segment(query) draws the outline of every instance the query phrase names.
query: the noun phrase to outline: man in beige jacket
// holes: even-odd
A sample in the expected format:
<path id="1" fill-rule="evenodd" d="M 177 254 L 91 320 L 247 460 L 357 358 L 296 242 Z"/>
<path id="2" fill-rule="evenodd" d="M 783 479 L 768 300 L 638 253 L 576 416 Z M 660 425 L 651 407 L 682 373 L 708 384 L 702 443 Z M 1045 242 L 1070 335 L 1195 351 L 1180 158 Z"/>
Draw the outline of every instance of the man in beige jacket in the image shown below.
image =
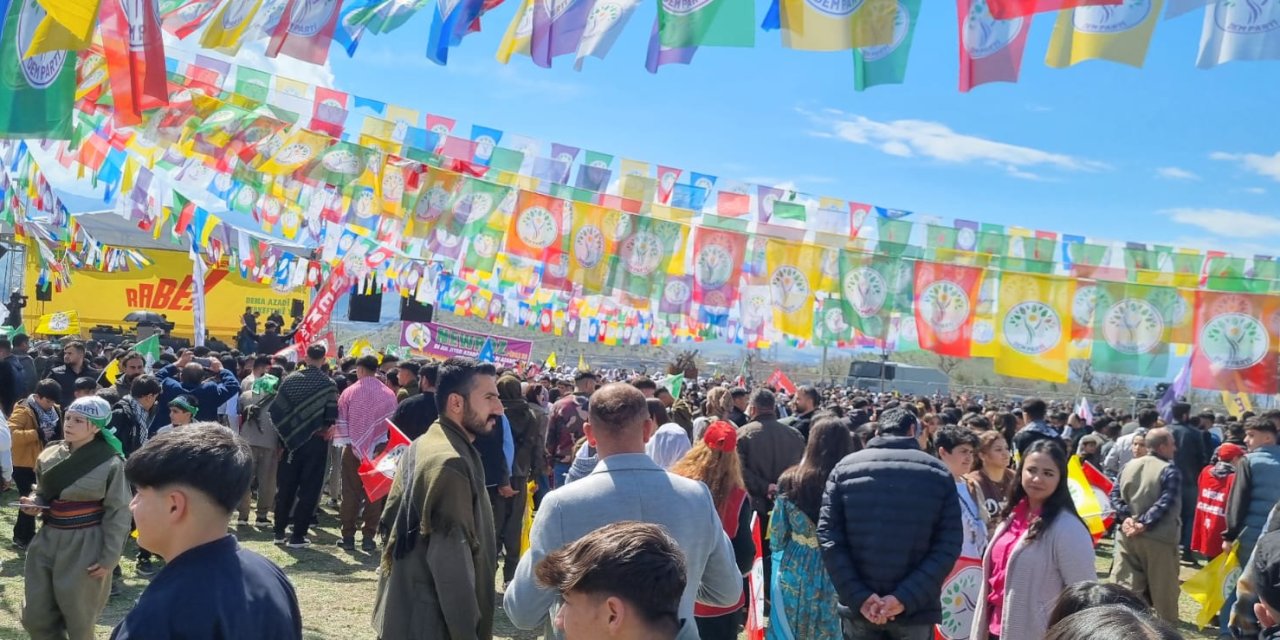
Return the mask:
<path id="1" fill-rule="evenodd" d="M 1177 466 L 1171 463 L 1176 452 L 1176 444 L 1168 429 L 1158 428 L 1147 432 L 1146 443 L 1151 455 L 1136 459 L 1126 465 L 1112 492 L 1111 500 L 1116 510 L 1116 518 L 1122 523 L 1117 538 L 1115 562 L 1112 575 L 1115 582 L 1128 587 L 1148 600 L 1161 618 L 1173 624 L 1178 622 L 1179 569 L 1178 544 L 1182 524 L 1180 515 L 1181 475 Z"/>

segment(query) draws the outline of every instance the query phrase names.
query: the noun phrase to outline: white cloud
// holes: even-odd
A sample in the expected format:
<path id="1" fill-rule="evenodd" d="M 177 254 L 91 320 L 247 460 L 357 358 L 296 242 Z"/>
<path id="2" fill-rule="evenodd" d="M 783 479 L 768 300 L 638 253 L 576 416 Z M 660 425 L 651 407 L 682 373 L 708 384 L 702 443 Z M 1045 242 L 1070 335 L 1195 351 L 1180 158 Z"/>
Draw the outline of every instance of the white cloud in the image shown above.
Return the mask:
<path id="1" fill-rule="evenodd" d="M 1253 238 L 1271 236 L 1280 236 L 1280 217 L 1243 211 L 1215 208 L 1176 208 L 1159 211 L 1177 223 L 1197 227 L 1212 234 L 1227 238 Z"/>
<path id="2" fill-rule="evenodd" d="M 1190 171 L 1177 167 L 1161 167 L 1156 169 L 1156 175 L 1159 177 L 1172 180 L 1200 180 L 1200 176 Z"/>
<path id="3" fill-rule="evenodd" d="M 1107 164 L 1092 160 L 989 139 L 957 132 L 941 122 L 918 120 L 879 121 L 829 108 L 817 113 L 800 109 L 800 113 L 808 117 L 819 129 L 817 137 L 834 137 L 853 144 L 870 146 L 886 154 L 901 157 L 923 157 L 954 164 L 980 163 L 1004 168 L 1011 176 L 1026 179 L 1040 179 L 1039 175 L 1029 172 L 1031 168 L 1049 168 L 1068 171 L 1098 171 L 1110 168 Z"/>
<path id="4" fill-rule="evenodd" d="M 1246 153 L 1242 154 L 1222 152 L 1212 152 L 1209 157 L 1214 160 L 1232 162 L 1238 164 L 1244 169 L 1261 176 L 1267 177 L 1280 182 L 1280 151 L 1271 156 L 1252 153 Z"/>
<path id="5" fill-rule="evenodd" d="M 1244 192 L 1255 195 L 1264 195 L 1268 192 L 1265 188 L 1259 187 L 1251 187 L 1243 189 Z"/>

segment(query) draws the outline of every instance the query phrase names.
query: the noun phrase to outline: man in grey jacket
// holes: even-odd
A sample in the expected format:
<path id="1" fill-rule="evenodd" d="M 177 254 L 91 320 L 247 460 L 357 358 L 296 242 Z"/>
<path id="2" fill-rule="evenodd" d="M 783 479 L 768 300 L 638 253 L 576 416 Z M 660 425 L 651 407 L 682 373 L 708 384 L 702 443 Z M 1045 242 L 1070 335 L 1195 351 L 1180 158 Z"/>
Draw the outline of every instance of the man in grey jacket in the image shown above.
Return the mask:
<path id="1" fill-rule="evenodd" d="M 515 576 L 504 596 L 504 609 L 515 627 L 532 630 L 545 625 L 548 639 L 563 637 L 550 625 L 560 601 L 557 591 L 538 585 L 533 568 L 550 553 L 607 524 L 624 521 L 642 521 L 664 526 L 686 556 L 687 581 L 678 612 L 682 622 L 678 639 L 693 640 L 699 637 L 693 618 L 694 600 L 716 606 L 732 606 L 740 600 L 743 579 L 735 564 L 731 543 L 725 533 L 706 485 L 668 473 L 644 454 L 644 444 L 658 426 L 650 419 L 642 392 L 625 383 L 614 383 L 599 390 L 592 396 L 585 431 L 588 441 L 596 446 L 600 460 L 592 474 L 547 494 L 535 516 L 528 550 L 520 560 Z"/>

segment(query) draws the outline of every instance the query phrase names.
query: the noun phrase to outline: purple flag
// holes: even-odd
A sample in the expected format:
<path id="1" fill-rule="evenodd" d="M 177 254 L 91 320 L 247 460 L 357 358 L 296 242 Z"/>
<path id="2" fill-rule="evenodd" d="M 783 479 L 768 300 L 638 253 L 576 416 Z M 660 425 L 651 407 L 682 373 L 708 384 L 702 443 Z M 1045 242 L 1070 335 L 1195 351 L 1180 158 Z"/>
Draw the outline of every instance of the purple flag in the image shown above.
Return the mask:
<path id="1" fill-rule="evenodd" d="M 768 223 L 772 216 L 774 203 L 784 198 L 785 194 L 782 190 L 757 184 L 757 199 L 756 203 L 757 221 L 763 223 Z"/>
<path id="2" fill-rule="evenodd" d="M 659 37 L 659 29 L 658 18 L 655 17 L 650 39 L 646 62 L 646 71 L 656 74 L 659 67 L 668 64 L 690 64 L 698 47 L 678 48 L 669 48 L 661 45 Z"/>
<path id="3" fill-rule="evenodd" d="M 956 249 L 964 251 L 975 251 L 977 244 L 977 237 L 979 230 L 979 223 L 972 221 L 958 219 L 954 221 L 954 225 L 957 230 Z"/>
<path id="4" fill-rule="evenodd" d="M 580 150 L 579 148 L 552 142 L 551 147 L 551 158 L 565 163 L 571 165 L 575 162 Z"/>
<path id="5" fill-rule="evenodd" d="M 688 315 L 692 294 L 692 275 L 684 275 L 667 279 L 659 303 L 659 313 L 684 315 Z"/>
<path id="6" fill-rule="evenodd" d="M 587 24 L 588 16 L 594 4 L 593 0 L 534 0 L 533 26 L 530 38 L 530 54 L 535 64 L 548 69 L 554 57 L 570 54 L 575 54 Z"/>
<path id="7" fill-rule="evenodd" d="M 1166 423 L 1172 423 L 1172 408 L 1178 398 L 1185 395 L 1190 390 L 1190 371 L 1191 363 L 1189 359 L 1179 373 L 1172 384 L 1158 402 L 1157 407 L 1161 417 Z"/>
<path id="8" fill-rule="evenodd" d="M 593 191 L 603 191 L 608 184 L 611 176 L 611 170 L 607 168 L 587 165 L 580 165 L 576 184 L 577 188 Z"/>

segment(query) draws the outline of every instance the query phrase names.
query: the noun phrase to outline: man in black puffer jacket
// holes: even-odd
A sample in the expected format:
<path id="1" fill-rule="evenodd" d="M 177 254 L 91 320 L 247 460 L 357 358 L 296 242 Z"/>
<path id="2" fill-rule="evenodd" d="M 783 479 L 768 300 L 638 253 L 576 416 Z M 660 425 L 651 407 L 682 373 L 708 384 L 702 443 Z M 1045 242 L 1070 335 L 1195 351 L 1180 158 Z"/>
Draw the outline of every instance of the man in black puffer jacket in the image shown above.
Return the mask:
<path id="1" fill-rule="evenodd" d="M 916 438 L 923 427 L 914 414 L 897 407 L 882 414 L 878 436 L 868 443 L 868 448 L 848 456 L 836 465 L 826 485 L 817 531 L 824 564 L 838 593 L 845 640 L 891 637 L 897 640 L 923 640 L 933 637 L 933 626 L 941 621 L 940 596 L 943 582 L 954 566 L 962 547 L 962 523 L 955 482 L 947 468 L 938 460 L 920 450 Z"/>

